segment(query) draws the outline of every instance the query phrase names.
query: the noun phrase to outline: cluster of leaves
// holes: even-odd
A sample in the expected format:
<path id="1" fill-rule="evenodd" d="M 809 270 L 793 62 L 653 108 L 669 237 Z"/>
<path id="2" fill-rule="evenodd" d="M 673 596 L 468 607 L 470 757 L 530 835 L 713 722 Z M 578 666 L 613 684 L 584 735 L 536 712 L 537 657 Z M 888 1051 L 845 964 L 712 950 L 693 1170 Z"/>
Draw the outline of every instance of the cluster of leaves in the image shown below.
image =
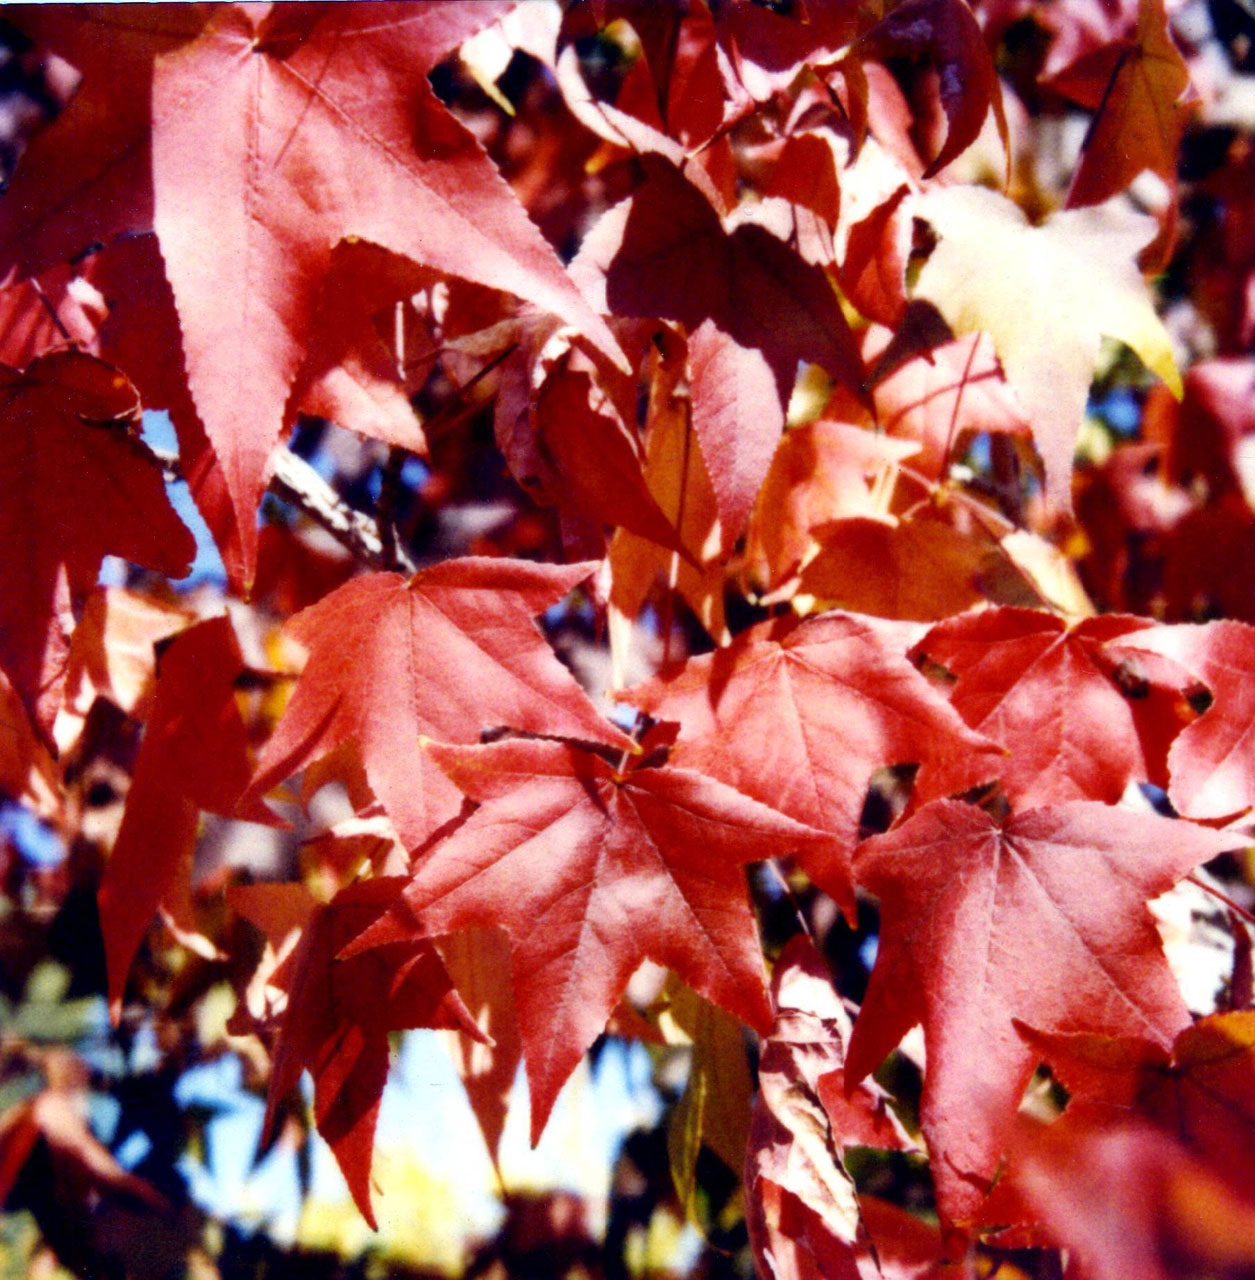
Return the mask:
<path id="1" fill-rule="evenodd" d="M 1235 901 L 1232 971 L 1221 1004 L 1190 1011 L 1147 904 L 1212 860 L 1247 848 L 1255 793 L 1248 683 L 1255 670 L 1255 487 L 1248 443 L 1255 430 L 1255 140 L 1237 124 L 1208 123 L 1251 46 L 1219 2 L 1175 36 L 1161 0 L 685 2 L 446 0 L 415 5 L 6 7 L 60 109 L 29 141 L 0 203 L 0 523 L 8 545 L 0 573 L 0 783 L 69 847 L 67 880 L 98 903 L 112 1016 L 125 1028 L 154 1010 L 169 1039 L 246 1052 L 268 1090 L 268 1131 L 312 1074 L 314 1119 L 371 1224 L 371 1149 L 394 1031 L 446 1028 L 490 1150 L 501 1141 L 509 1082 L 524 1063 L 536 1141 L 564 1083 L 603 1033 L 692 1043 L 689 1087 L 671 1122 L 679 1201 L 712 1230 L 701 1161 L 742 1168 L 749 1241 L 762 1276 L 927 1276 L 956 1263 L 1090 1277 L 1245 1274 L 1255 1265 L 1252 954 Z M 43 1141 L 100 1194 L 155 1197 L 84 1130 L 64 1054 L 49 1059 L 45 1087 L 0 1120 L 0 1188 L 8 1191 Z M 272 801 L 297 823 L 332 791 L 345 808 L 261 882 L 212 865 L 229 830 L 288 851 Z M 198 549 L 167 493 L 184 481 L 225 565 L 223 585 L 175 594 Z M 191 1014 L 225 980 L 236 1010 L 213 1044 Z M 143 412 L 172 422 L 178 455 L 158 455 L 140 436 Z M 1172 335 L 1143 273 L 1167 268 Z M 1220 863 L 1232 899 L 1250 898 L 1241 856 Z M 301 459 L 339 450 L 338 492 Z M 134 565 L 128 587 L 98 585 L 106 556 Z M 746 1033 L 760 1035 L 753 1117 Z M 1082 119 L 1079 153 L 1049 145 Z M 870 979 L 851 957 L 876 942 Z"/>

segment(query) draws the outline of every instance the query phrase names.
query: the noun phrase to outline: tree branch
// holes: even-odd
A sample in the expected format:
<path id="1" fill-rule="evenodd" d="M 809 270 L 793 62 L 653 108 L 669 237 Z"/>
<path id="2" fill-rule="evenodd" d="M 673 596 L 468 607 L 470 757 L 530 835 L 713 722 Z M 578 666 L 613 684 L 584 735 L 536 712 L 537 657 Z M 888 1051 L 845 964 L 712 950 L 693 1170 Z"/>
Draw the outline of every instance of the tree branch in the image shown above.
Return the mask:
<path id="1" fill-rule="evenodd" d="M 411 575 L 416 567 L 403 546 L 383 547 L 375 519 L 354 508 L 344 501 L 313 467 L 286 448 L 279 448 L 275 455 L 275 463 L 269 486 L 270 491 L 296 507 L 330 534 L 356 558 L 377 570 L 395 569 Z M 166 451 L 152 450 L 167 480 L 184 479 L 177 455 Z"/>

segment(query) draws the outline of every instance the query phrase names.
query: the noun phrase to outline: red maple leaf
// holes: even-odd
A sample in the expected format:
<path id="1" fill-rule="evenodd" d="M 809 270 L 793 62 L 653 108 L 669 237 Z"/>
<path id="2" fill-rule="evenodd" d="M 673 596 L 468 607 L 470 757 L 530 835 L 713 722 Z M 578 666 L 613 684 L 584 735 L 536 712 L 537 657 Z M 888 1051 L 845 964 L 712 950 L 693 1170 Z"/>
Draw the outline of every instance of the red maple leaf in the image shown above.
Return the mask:
<path id="1" fill-rule="evenodd" d="M 161 656 L 156 693 L 133 776 L 120 829 L 98 891 L 98 903 L 105 945 L 111 1013 L 117 1018 L 132 959 L 155 912 L 189 874 L 201 810 L 232 816 L 252 774 L 247 734 L 235 701 L 235 682 L 244 666 L 230 621 L 224 617 L 197 624 L 174 638 Z M 236 815 L 258 822 L 274 822 L 269 810 L 255 803 Z"/>
<path id="2" fill-rule="evenodd" d="M 87 281 L 101 294 L 108 309 L 97 331 L 86 338 L 94 354 L 127 371 L 146 409 L 167 409 L 178 436 L 181 472 L 216 542 L 231 581 L 241 589 L 247 578 L 246 545 L 221 462 L 212 445 L 188 389 L 179 330 L 178 314 L 154 234 L 119 237 L 86 262 Z M 288 401 L 290 413 L 323 417 L 357 432 L 418 453 L 426 453 L 425 439 L 401 382 L 395 356 L 386 351 L 369 322 L 369 313 L 411 293 L 435 274 L 366 244 L 340 244 L 335 251 L 309 338 L 307 357 Z M 254 524 L 249 512 L 244 527 Z"/>
<path id="3" fill-rule="evenodd" d="M 1163 0 L 1139 0 L 1135 28 L 1122 37 L 1082 55 L 1050 79 L 1050 87 L 1096 112 L 1086 135 L 1067 199 L 1068 207 L 1096 204 L 1127 187 L 1143 171 L 1155 172 L 1169 187 L 1175 187 L 1178 148 L 1188 113 L 1185 97 L 1190 84 L 1190 71 L 1173 41 Z"/>
<path id="4" fill-rule="evenodd" d="M 49 349 L 69 341 L 86 345 L 90 342 L 100 318 L 98 300 L 90 290 L 84 290 L 76 271 L 68 266 L 62 266 L 36 279 L 19 280 L 0 288 L 0 362 L 16 367 L 24 367 Z"/>
<path id="5" fill-rule="evenodd" d="M 588 235 L 571 270 L 599 311 L 618 316 L 678 320 L 688 328 L 693 422 L 719 503 L 725 547 L 730 549 L 742 528 L 776 449 L 800 360 L 819 364 L 854 389 L 861 382 L 861 366 L 850 331 L 823 271 L 758 225 L 740 225 L 728 230 L 705 195 L 663 157 L 647 154 L 639 159 L 647 179 L 630 198 L 606 213 Z"/>
<path id="6" fill-rule="evenodd" d="M 877 202 L 866 215 L 851 224 L 844 254 L 834 268 L 844 293 L 861 314 L 877 324 L 896 329 L 903 323 L 908 307 L 905 273 L 911 246 L 911 190 L 904 181 Z"/>
<path id="7" fill-rule="evenodd" d="M 1255 1264 L 1255 1205 L 1191 1157 L 1173 1138 L 1148 1125 L 1129 1123 L 1091 1127 L 1055 1124 L 1024 1137 L 1018 1145 L 1015 1165 L 1008 1177 L 1055 1242 L 1067 1249 L 1069 1273 L 1090 1280 L 1179 1280 L 1184 1276 L 1248 1276 Z"/>
<path id="8" fill-rule="evenodd" d="M 157 645 L 169 640 L 196 621 L 196 613 L 185 607 L 122 587 L 98 586 L 86 601 L 72 636 L 63 713 L 81 723 L 89 714 L 94 701 L 102 696 L 133 719 L 146 723 L 151 713 L 157 670 Z M 63 749 L 69 736 L 58 723 L 58 740 Z"/>
<path id="9" fill-rule="evenodd" d="M 35 732 L 25 707 L 7 677 L 0 671 L 0 789 L 7 795 L 19 799 L 37 811 L 51 812 L 58 806 L 57 771 L 46 744 Z"/>
<path id="10" fill-rule="evenodd" d="M 832 521 L 859 515 L 875 516 L 884 513 L 880 493 L 897 465 L 919 449 L 910 441 L 892 439 L 871 429 L 870 416 L 853 408 L 846 396 L 834 416 L 795 426 L 783 437 L 759 493 L 748 533 L 746 555 L 765 585 L 774 589 L 790 579 L 813 553 L 816 535 Z M 868 420 L 866 428 L 842 419 L 846 411 Z"/>
<path id="11" fill-rule="evenodd" d="M 559 262 L 472 135 L 440 104 L 425 77 L 438 61 L 509 5 L 455 2 L 436 5 L 216 6 L 208 10 L 105 6 L 26 11 L 11 16 L 80 69 L 86 87 L 43 136 L 2 205 L 0 265 L 31 272 L 119 231 L 156 231 L 179 316 L 190 394 L 221 464 L 242 539 L 246 581 L 256 555 L 254 517 L 337 242 L 355 236 L 434 268 L 513 292 L 575 325 L 614 359 L 622 358 L 608 330 L 581 299 Z"/>
<path id="12" fill-rule="evenodd" d="M 412 934 L 416 918 L 432 936 L 479 925 L 501 927 L 511 940 L 516 1009 L 532 1095 L 532 1138 L 538 1141 L 562 1084 L 602 1030 L 636 967 L 647 958 L 669 967 L 696 991 L 763 1032 L 773 1024 L 758 937 L 742 868 L 743 864 L 832 840 L 694 770 L 663 766 L 618 770 L 584 748 L 557 742 L 507 741 L 480 747 L 425 746 L 428 753 L 480 808 L 420 864 L 393 912 L 354 947 L 393 941 Z"/>
<path id="13" fill-rule="evenodd" d="M 854 865 L 858 882 L 881 899 L 881 945 L 847 1058 L 847 1088 L 876 1067 L 915 1023 L 923 1024 L 928 1057 L 921 1115 L 942 1212 L 955 1222 L 971 1218 L 994 1173 L 1014 1112 L 1037 1058 L 1015 1031 L 1014 1018 L 1051 1030 L 1142 1036 L 1167 1046 L 1190 1019 L 1145 904 L 1201 862 L 1235 846 L 1235 837 L 1173 820 L 1092 803 L 1065 804 L 1016 814 L 1003 827 L 975 806 L 944 800 L 931 803 L 902 826 L 861 846 Z M 979 1045 L 979 1072 L 970 1056 Z"/>
<path id="14" fill-rule="evenodd" d="M 538 353 L 522 345 L 503 365 L 494 423 L 498 443 L 520 485 L 540 504 L 556 504 L 563 515 L 582 530 L 588 529 L 589 554 L 604 555 L 603 526 L 611 523 L 662 546 L 682 551 L 678 536 L 645 483 L 642 446 L 596 375 L 596 366 L 581 351 L 569 349 L 554 357 L 543 346 Z"/>
<path id="15" fill-rule="evenodd" d="M 949 696 L 966 723 L 1008 748 L 1009 755 L 1000 771 L 1002 786 L 1012 804 L 1023 807 L 1084 799 L 1116 803 L 1131 780 L 1159 780 L 1171 730 L 1151 717 L 1165 693 L 1146 688 L 1140 701 L 1126 697 L 1113 677 L 1118 663 L 1103 650 L 1108 641 L 1136 636 L 1154 626 L 1147 620 L 1117 614 L 1070 623 L 1056 615 L 1028 609 L 1001 608 L 947 620 L 934 627 L 912 652 L 944 665 L 957 679 Z"/>
<path id="16" fill-rule="evenodd" d="M 68 658 L 69 630 L 65 621 L 74 606 L 95 585 L 104 555 L 113 554 L 176 578 L 186 574 L 196 551 L 194 540 L 169 504 L 158 462 L 135 433 L 140 405 L 134 388 L 116 369 L 80 352 L 67 350 L 39 357 L 23 372 L 0 365 L 0 533 L 6 549 L 0 569 L 0 660 L 37 726 L 47 735 L 60 702 Z"/>
<path id="17" fill-rule="evenodd" d="M 246 576 L 242 535 L 224 473 L 190 395 L 185 374 L 177 311 L 154 234 L 119 237 L 87 261 L 87 277 L 103 298 L 108 311 L 91 341 L 92 352 L 127 372 L 147 410 L 167 410 L 178 437 L 180 472 L 212 535 L 231 579 L 242 584 Z"/>
<path id="18" fill-rule="evenodd" d="M 414 848 L 457 813 L 461 800 L 457 789 L 419 750 L 420 737 L 463 743 L 479 742 L 483 731 L 504 726 L 536 734 L 564 735 L 628 750 L 632 742 L 603 718 L 548 646 L 532 620 L 590 575 L 593 565 L 553 566 L 495 559 L 469 558 L 447 561 L 407 579 L 388 572 L 356 578 L 290 620 L 285 630 L 311 654 L 288 708 L 263 753 L 251 791 L 256 796 L 345 743 L 355 743 L 371 785 L 407 847 Z"/>
<path id="19" fill-rule="evenodd" d="M 476 1039 L 484 1039 L 455 990 L 440 958 L 429 940 L 419 935 L 343 960 L 337 954 L 376 920 L 394 898 L 401 881 L 382 877 L 353 884 L 320 907 L 300 884 L 264 884 L 232 887 L 230 903 L 267 935 L 277 951 L 293 926 L 302 929 L 297 947 L 272 976 L 269 984 L 287 992 L 287 1004 L 275 1036 L 265 1127 L 268 1132 L 278 1105 L 295 1087 L 303 1070 L 310 1070 L 315 1088 L 314 1114 L 317 1127 L 335 1155 L 359 1210 L 373 1229 L 376 1225 L 370 1201 L 370 1168 L 375 1126 L 389 1062 L 388 1032 L 419 1027 L 459 1028 Z"/>
<path id="20" fill-rule="evenodd" d="M 860 1213 L 875 1251 L 875 1260 L 881 1280 L 946 1280 L 953 1268 L 944 1259 L 941 1233 L 934 1223 L 875 1196 L 864 1194 L 859 1196 Z"/>
<path id="21" fill-rule="evenodd" d="M 438 950 L 460 995 L 482 1032 L 491 1037 L 491 1044 L 469 1041 L 463 1037 L 450 1037 L 457 1042 L 448 1046 L 492 1161 L 496 1164 L 508 1113 L 508 1102 L 522 1057 L 522 1045 L 514 1009 L 508 939 L 496 929 L 472 929 L 438 940 Z"/>
<path id="22" fill-rule="evenodd" d="M 106 242 L 121 231 L 150 229 L 153 216 L 153 194 L 148 149 L 152 113 L 151 86 L 156 59 L 202 31 L 208 14 L 202 6 L 92 5 L 11 5 L 5 16 L 35 41 L 48 45 L 85 75 L 72 100 L 52 124 L 34 136 L 0 203 L 0 274 L 32 275 L 73 259 L 95 241 Z"/>
<path id="23" fill-rule="evenodd" d="M 935 67 L 938 78 L 938 98 L 948 123 L 944 144 L 921 176 L 928 179 L 945 167 L 975 141 L 991 108 L 1010 168 L 1010 141 L 1000 82 L 979 24 L 964 0 L 904 0 L 861 38 L 855 48 L 858 55 L 886 60 L 904 57 L 924 57 Z"/>
<path id="24" fill-rule="evenodd" d="M 960 442 L 966 433 L 978 431 L 997 432 L 1026 436 L 1030 429 L 1012 389 L 1004 382 L 989 335 L 977 332 L 928 350 L 903 364 L 876 385 L 874 397 L 880 428 L 889 436 L 920 442 L 921 450 L 909 465 L 932 479 L 942 480 L 947 476 L 951 457 L 961 456 Z"/>
<path id="25" fill-rule="evenodd" d="M 800 860 L 809 875 L 851 914 L 854 906 L 849 857 L 857 841 L 860 814 L 872 773 L 886 765 L 917 763 L 916 793 L 921 800 L 960 791 L 993 775 L 999 763 L 996 747 L 969 729 L 903 655 L 902 629 L 853 615 L 830 614 L 798 624 L 772 621 L 743 632 L 730 645 L 625 692 L 622 696 L 655 717 L 678 721 L 682 729 L 672 757 L 677 764 L 701 770 L 813 827 L 838 837 L 827 847 L 804 851 Z"/>
<path id="26" fill-rule="evenodd" d="M 1164 478 L 1186 490 L 1203 480 L 1211 506 L 1225 495 L 1242 492 L 1243 454 L 1250 436 L 1255 433 L 1255 361 L 1251 356 L 1234 356 L 1200 361 L 1187 371 L 1183 381 L 1184 396 L 1179 404 L 1165 392 L 1156 389 L 1148 401 L 1144 434 L 1148 441 L 1162 442 Z"/>
<path id="27" fill-rule="evenodd" d="M 101 1194 L 125 1194 L 160 1214 L 173 1214 L 169 1201 L 146 1180 L 126 1170 L 88 1126 L 85 1104 L 89 1071 L 86 1063 L 64 1047 L 54 1046 L 47 1050 L 41 1064 L 47 1085 L 37 1093 L 18 1102 L 0 1114 L 0 1204 L 7 1200 L 20 1174 L 41 1140 L 47 1145 L 58 1200 L 81 1199 L 87 1203 L 98 1199 Z"/>
<path id="28" fill-rule="evenodd" d="M 1204 684 L 1213 696 L 1212 704 L 1177 736 L 1168 755 L 1169 797 L 1176 809 L 1187 818 L 1206 820 L 1234 817 L 1255 805 L 1255 734 L 1252 729 L 1255 658 L 1255 628 L 1240 621 L 1218 621 L 1199 626 L 1187 625 L 1149 629 L 1120 640 L 1115 652 L 1149 652 L 1171 659 Z"/>
<path id="29" fill-rule="evenodd" d="M 1019 1032 L 1071 1095 L 1065 1117 L 1074 1123 L 1114 1126 L 1130 1119 L 1146 1119 L 1187 1146 L 1193 1154 L 1247 1196 L 1255 1196 L 1255 1174 L 1249 1158 L 1255 1138 L 1255 1011 L 1245 1010 L 1206 1017 L 1179 1033 L 1170 1051 L 1160 1043 L 1138 1038 L 1111 1038 L 1088 1034 L 1044 1033 L 1019 1023 Z"/>

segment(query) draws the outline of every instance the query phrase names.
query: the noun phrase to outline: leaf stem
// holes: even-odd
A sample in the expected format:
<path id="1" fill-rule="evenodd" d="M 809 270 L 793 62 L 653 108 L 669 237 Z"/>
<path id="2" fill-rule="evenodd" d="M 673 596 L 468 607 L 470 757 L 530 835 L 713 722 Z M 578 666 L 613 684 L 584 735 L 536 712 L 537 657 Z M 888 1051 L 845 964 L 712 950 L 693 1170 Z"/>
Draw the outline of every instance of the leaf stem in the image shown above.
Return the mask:
<path id="1" fill-rule="evenodd" d="M 625 773 L 628 762 L 633 753 L 629 748 L 624 748 L 615 770 L 616 774 L 621 775 Z M 630 735 L 636 741 L 642 726 L 642 713 L 637 709 Z"/>
<path id="2" fill-rule="evenodd" d="M 943 457 L 944 466 L 948 469 L 951 462 L 951 452 L 954 442 L 962 400 L 967 386 L 970 380 L 970 374 L 979 340 L 979 334 L 976 339 L 972 342 L 956 392 Z"/>
<path id="3" fill-rule="evenodd" d="M 479 411 L 481 404 L 465 404 L 467 394 L 483 379 L 507 359 L 519 347 L 517 342 L 510 345 L 493 357 L 458 389 L 456 397 L 429 418 L 422 422 L 423 433 L 429 447 L 441 435 L 450 430 L 468 417 Z"/>

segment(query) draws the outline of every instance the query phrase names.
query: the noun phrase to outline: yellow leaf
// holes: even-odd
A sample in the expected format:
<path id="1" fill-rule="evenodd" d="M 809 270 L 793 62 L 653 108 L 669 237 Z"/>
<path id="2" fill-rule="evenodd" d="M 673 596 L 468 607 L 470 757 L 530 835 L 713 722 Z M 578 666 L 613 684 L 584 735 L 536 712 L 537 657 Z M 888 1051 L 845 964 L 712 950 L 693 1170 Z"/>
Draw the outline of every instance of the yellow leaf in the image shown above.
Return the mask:
<path id="1" fill-rule="evenodd" d="M 674 977 L 668 983 L 670 1000 L 668 1012 L 672 1021 L 694 1044 L 687 1090 L 671 1116 L 668 1131 L 668 1146 L 673 1177 L 681 1204 L 691 1221 L 699 1222 L 697 1162 L 703 1144 L 739 1175 L 744 1161 L 748 1138 L 753 1087 L 741 1027 L 737 1020 L 709 1003 Z"/>
<path id="2" fill-rule="evenodd" d="M 1104 335 L 1125 342 L 1179 399 L 1182 387 L 1167 334 L 1153 308 L 1151 296 L 1136 264 L 1136 253 L 1157 234 L 1154 220 L 1128 211 L 1118 200 L 1090 208 L 1058 212 L 1040 226 L 1032 226 L 1014 203 L 989 189 L 953 186 L 928 192 L 918 203 L 917 214 L 931 224 L 940 241 L 919 275 L 915 295 L 933 301 L 956 333 L 984 330 L 991 335 L 1008 379 L 1020 395 L 1045 467 L 1047 494 L 1064 509 L 1071 509 L 1070 482 L 1074 446 Z"/>

